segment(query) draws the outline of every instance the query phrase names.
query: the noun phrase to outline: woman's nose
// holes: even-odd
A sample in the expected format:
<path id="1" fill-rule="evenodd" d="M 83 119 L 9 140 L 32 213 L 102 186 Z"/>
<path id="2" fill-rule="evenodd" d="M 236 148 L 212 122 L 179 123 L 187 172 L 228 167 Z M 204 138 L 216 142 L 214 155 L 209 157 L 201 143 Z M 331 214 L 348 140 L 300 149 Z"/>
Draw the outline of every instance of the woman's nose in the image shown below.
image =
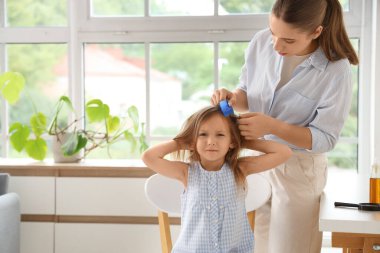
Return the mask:
<path id="1" fill-rule="evenodd" d="M 282 45 L 281 44 L 280 40 L 276 38 L 272 38 L 273 44 L 273 46 L 274 50 L 279 51 L 280 51 Z"/>

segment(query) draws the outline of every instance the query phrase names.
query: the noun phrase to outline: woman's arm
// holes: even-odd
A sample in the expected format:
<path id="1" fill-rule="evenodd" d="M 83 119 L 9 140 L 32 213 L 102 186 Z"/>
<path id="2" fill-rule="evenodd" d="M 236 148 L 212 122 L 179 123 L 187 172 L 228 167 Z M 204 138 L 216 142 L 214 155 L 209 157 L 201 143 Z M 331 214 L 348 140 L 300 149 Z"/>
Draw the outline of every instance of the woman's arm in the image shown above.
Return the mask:
<path id="1" fill-rule="evenodd" d="M 238 118 L 239 127 L 241 134 L 245 139 L 250 140 L 256 139 L 261 137 L 267 134 L 272 134 L 294 145 L 308 150 L 312 149 L 312 135 L 310 130 L 308 127 L 304 127 L 293 125 L 287 123 L 268 116 L 261 113 L 247 113 L 245 114 L 241 114 L 239 120 Z"/>
<path id="2" fill-rule="evenodd" d="M 243 146 L 245 148 L 254 150 L 262 152 L 263 154 L 256 156 L 248 156 L 239 158 L 238 162 L 240 168 L 246 176 L 250 174 L 261 172 L 270 169 L 274 168 L 288 160 L 292 154 L 291 149 L 287 146 L 283 144 L 278 143 L 274 141 L 256 139 L 254 140 L 244 141 Z"/>
<path id="3" fill-rule="evenodd" d="M 154 146 L 145 151 L 142 155 L 142 159 L 147 166 L 154 171 L 162 175 L 179 180 L 186 186 L 187 184 L 187 172 L 188 164 L 180 161 L 171 161 L 164 158 L 167 155 L 176 151 L 178 151 L 178 147 L 177 143 L 173 140 L 172 140 Z"/>

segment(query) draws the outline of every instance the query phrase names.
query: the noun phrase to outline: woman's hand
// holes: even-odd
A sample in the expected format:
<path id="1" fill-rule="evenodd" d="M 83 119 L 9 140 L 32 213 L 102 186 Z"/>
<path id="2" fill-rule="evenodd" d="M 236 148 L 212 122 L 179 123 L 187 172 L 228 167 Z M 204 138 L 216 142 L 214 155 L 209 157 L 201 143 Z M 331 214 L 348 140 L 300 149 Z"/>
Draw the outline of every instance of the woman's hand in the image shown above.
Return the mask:
<path id="1" fill-rule="evenodd" d="M 228 104 L 232 107 L 237 111 L 242 112 L 247 111 L 248 109 L 247 95 L 246 94 L 243 90 L 237 89 L 233 92 L 230 91 L 224 88 L 220 88 L 222 89 L 215 90 L 211 98 L 211 104 L 214 105 L 218 105 L 221 100 L 228 100 Z"/>
<path id="2" fill-rule="evenodd" d="M 224 100 L 228 100 L 228 102 L 230 106 L 234 106 L 234 105 L 236 101 L 236 95 L 232 92 L 224 88 L 219 89 L 215 90 L 211 98 L 211 103 L 212 105 L 216 105 L 219 104 L 220 101 Z"/>
<path id="3" fill-rule="evenodd" d="M 246 114 L 241 114 L 238 120 L 239 127 L 241 135 L 247 140 L 251 140 L 259 138 L 267 134 L 271 134 L 272 132 L 272 128 L 274 127 L 275 121 L 272 117 L 265 115 L 261 113 L 244 113 Z"/>

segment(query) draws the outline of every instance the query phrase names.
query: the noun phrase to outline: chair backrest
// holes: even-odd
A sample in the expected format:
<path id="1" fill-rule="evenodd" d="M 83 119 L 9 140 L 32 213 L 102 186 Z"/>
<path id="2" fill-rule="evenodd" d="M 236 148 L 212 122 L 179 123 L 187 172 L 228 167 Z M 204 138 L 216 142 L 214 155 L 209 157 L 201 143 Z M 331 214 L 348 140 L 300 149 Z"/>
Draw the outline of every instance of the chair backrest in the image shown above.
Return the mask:
<path id="1" fill-rule="evenodd" d="M 160 227 L 160 231 L 162 252 L 167 253 L 171 251 L 172 246 L 169 223 L 168 213 L 180 215 L 181 211 L 181 199 L 180 197 L 184 190 L 184 186 L 179 181 L 163 176 L 159 174 L 155 174 L 148 178 L 145 183 L 145 194 L 150 203 L 159 210 L 158 216 L 158 220 Z M 246 198 L 246 207 L 248 214 L 248 218 L 253 230 L 254 222 L 254 211 L 267 202 L 271 195 L 271 187 L 268 181 L 260 174 L 252 174 L 247 177 L 247 182 L 248 192 Z"/>
<path id="2" fill-rule="evenodd" d="M 20 201 L 18 195 L 15 193 L 8 193 L 0 196 L 0 253 L 19 253 L 20 251 Z"/>
<path id="3" fill-rule="evenodd" d="M 163 176 L 159 174 L 155 174 L 147 179 L 145 185 L 145 194 L 150 203 L 163 212 L 175 214 L 180 214 L 181 204 L 180 197 L 184 190 L 184 186 L 179 181 Z M 269 183 L 261 174 L 252 174 L 247 177 L 248 194 L 247 192 L 246 205 L 247 212 L 255 210 L 264 204 L 271 196 L 271 188 Z"/>

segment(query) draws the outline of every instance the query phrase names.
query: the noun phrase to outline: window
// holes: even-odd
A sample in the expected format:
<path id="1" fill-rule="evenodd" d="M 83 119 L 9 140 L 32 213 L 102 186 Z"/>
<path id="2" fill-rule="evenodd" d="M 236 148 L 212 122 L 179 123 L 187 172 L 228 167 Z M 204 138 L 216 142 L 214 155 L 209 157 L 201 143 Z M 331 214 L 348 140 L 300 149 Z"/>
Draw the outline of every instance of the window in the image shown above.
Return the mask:
<path id="1" fill-rule="evenodd" d="M 146 122 L 146 135 L 149 142 L 153 143 L 172 137 L 178 130 L 182 122 L 195 110 L 209 103 L 209 97 L 214 88 L 223 87 L 233 89 L 237 82 L 244 59 L 244 50 L 255 32 L 267 26 L 269 12 L 274 0 L 259 0 L 255 1 L 241 0 L 149 0 L 85 0 L 81 1 L 43 0 L 1 0 L 6 7 L 1 14 L 4 21 L 0 49 L 0 60 L 3 72 L 7 69 L 23 73 L 27 81 L 28 91 L 25 95 L 31 96 L 35 104 L 29 105 L 24 97 L 14 106 L 1 106 L 1 157 L 24 157 L 9 147 L 7 136 L 7 126 L 16 118 L 28 118 L 34 110 L 43 110 L 48 116 L 56 97 L 65 94 L 72 98 L 79 115 L 83 115 L 83 109 L 85 102 L 92 98 L 100 98 L 109 104 L 113 113 L 122 113 L 124 109 L 131 105 L 137 105 L 142 121 Z M 360 149 L 358 114 L 362 101 L 358 101 L 362 85 L 359 82 L 359 69 L 366 63 L 362 62 L 360 67 L 353 67 L 354 92 L 351 113 L 343 131 L 341 140 L 335 150 L 329 153 L 331 167 L 357 170 L 358 166 Z M 361 18 L 362 0 L 341 0 L 345 13 L 346 26 L 355 48 L 361 52 Z M 124 146 L 120 144 L 114 146 L 111 152 L 113 158 L 138 158 L 139 154 L 128 154 Z M 100 151 L 92 154 L 89 158 L 107 158 L 107 152 Z"/>

